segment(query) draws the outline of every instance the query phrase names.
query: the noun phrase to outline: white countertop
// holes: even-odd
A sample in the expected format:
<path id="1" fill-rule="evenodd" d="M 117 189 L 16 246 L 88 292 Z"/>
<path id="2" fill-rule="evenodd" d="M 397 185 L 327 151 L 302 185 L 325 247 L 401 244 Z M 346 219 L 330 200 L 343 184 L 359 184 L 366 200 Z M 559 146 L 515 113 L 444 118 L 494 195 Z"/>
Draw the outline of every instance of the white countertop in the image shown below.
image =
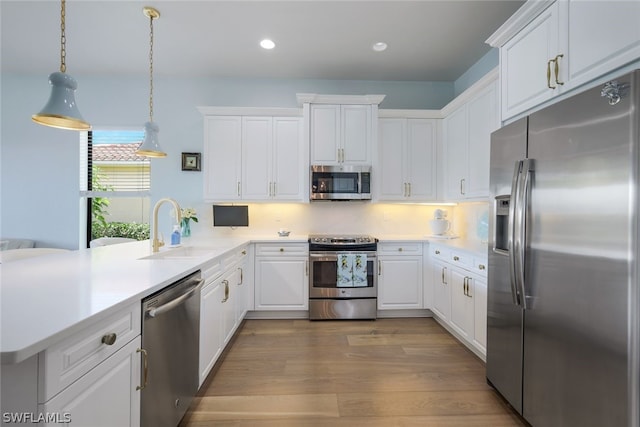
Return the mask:
<path id="1" fill-rule="evenodd" d="M 188 244 L 200 249 L 198 258 L 170 259 L 139 259 L 151 255 L 150 241 L 135 242 L 46 255 L 0 264 L 0 347 L 2 364 L 17 363 L 31 357 L 61 339 L 70 335 L 128 305 L 137 302 L 198 269 L 206 262 L 242 245 L 253 242 L 275 243 L 286 242 L 294 243 L 307 242 L 307 235 L 292 235 L 287 238 L 274 235 L 199 240 L 191 238 Z M 467 245 L 467 249 L 486 254 L 486 248 L 469 247 L 469 242 L 457 239 L 436 242 L 461 248 Z M 427 241 L 426 236 L 376 236 L 383 241 Z"/>

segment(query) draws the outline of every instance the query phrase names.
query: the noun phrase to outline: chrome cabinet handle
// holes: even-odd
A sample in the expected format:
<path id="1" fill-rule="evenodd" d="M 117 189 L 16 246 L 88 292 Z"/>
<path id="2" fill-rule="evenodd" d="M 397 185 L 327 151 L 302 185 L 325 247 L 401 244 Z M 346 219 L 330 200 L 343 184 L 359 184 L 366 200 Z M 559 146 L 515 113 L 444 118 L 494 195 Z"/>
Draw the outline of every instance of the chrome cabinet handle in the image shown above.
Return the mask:
<path id="1" fill-rule="evenodd" d="M 435 250 L 435 254 L 438 255 L 441 253 L 439 250 Z"/>
<path id="2" fill-rule="evenodd" d="M 408 185 L 408 197 L 411 197 L 411 183 L 406 184 Z"/>
<path id="3" fill-rule="evenodd" d="M 481 270 L 485 270 L 486 268 L 487 267 L 483 264 L 479 264 L 478 268 Z"/>
<path id="4" fill-rule="evenodd" d="M 309 276 L 309 262 L 308 259 L 305 263 L 305 276 Z"/>
<path id="5" fill-rule="evenodd" d="M 466 179 L 464 178 L 463 177 L 460 181 L 460 193 L 461 195 L 465 195 L 465 191 L 464 186 Z"/>
<path id="6" fill-rule="evenodd" d="M 238 268 L 239 272 L 240 270 L 240 282 L 238 284 L 239 286 L 243 284 L 243 268 L 239 267 Z"/>
<path id="7" fill-rule="evenodd" d="M 229 297 L 229 283 L 226 279 L 221 282 L 225 285 L 225 290 L 224 299 L 220 302 L 223 303 L 224 303 L 228 301 Z"/>
<path id="8" fill-rule="evenodd" d="M 280 247 L 282 248 L 279 248 L 280 253 L 281 252 L 284 252 L 284 248 Z"/>
<path id="9" fill-rule="evenodd" d="M 442 284 L 444 285 L 448 284 L 447 283 L 445 279 L 446 267 L 442 267 L 442 273 L 441 271 L 442 277 Z"/>
<path id="10" fill-rule="evenodd" d="M 553 89 L 557 88 L 555 87 L 557 86 L 552 86 L 551 81 L 551 63 L 554 62 L 554 59 L 550 59 L 548 62 L 547 67 L 547 78 L 548 88 Z"/>
<path id="11" fill-rule="evenodd" d="M 400 246 L 398 249 L 399 252 L 402 252 L 403 250 L 402 246 L 401 248 Z"/>
<path id="12" fill-rule="evenodd" d="M 237 196 L 240 196 L 241 194 L 241 184 L 238 180 L 237 185 Z"/>
<path id="13" fill-rule="evenodd" d="M 459 257 L 458 256 L 454 256 L 453 259 L 455 261 L 459 261 Z"/>
<path id="14" fill-rule="evenodd" d="M 378 274 L 380 277 L 381 273 L 381 268 L 382 262 L 380 262 L 382 261 L 378 262 Z"/>
<path id="15" fill-rule="evenodd" d="M 116 333 L 108 333 L 103 336 L 101 340 L 102 343 L 111 346 L 109 345 L 113 345 L 116 341 L 117 336 Z"/>
<path id="16" fill-rule="evenodd" d="M 148 354 L 146 350 L 141 348 L 139 348 L 135 351 L 138 353 L 142 353 L 143 359 L 143 384 L 138 386 L 136 386 L 136 390 L 142 390 L 147 386 L 148 378 Z"/>
<path id="17" fill-rule="evenodd" d="M 247 251 L 246 250 L 242 250 L 241 254 L 244 255 L 248 254 L 247 253 Z"/>
<path id="18" fill-rule="evenodd" d="M 554 58 L 555 68 L 555 80 L 556 84 L 560 85 L 564 85 L 564 82 L 561 82 L 559 79 L 559 60 L 561 57 L 562 59 L 564 55 L 563 54 L 559 54 Z"/>

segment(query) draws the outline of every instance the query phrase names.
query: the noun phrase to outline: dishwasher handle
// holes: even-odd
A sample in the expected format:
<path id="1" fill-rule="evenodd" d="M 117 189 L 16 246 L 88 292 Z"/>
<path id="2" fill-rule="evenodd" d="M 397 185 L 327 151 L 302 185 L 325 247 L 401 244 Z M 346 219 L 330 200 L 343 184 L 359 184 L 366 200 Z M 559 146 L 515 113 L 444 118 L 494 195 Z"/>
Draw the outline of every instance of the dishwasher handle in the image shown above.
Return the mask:
<path id="1" fill-rule="evenodd" d="M 155 317 L 166 312 L 171 310 L 181 304 L 186 300 L 190 298 L 199 291 L 203 284 L 205 280 L 203 279 L 199 279 L 196 284 L 183 294 L 176 298 L 158 307 L 154 307 L 147 310 L 146 313 L 150 317 Z"/>

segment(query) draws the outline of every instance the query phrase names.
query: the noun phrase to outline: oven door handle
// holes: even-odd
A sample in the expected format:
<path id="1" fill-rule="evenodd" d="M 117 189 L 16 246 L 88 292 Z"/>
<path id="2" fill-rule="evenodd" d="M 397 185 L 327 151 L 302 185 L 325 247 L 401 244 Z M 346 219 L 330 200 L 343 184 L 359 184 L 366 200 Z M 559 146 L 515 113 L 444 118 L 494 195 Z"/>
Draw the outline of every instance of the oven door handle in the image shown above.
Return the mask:
<path id="1" fill-rule="evenodd" d="M 353 251 L 349 252 L 343 251 L 337 251 L 335 252 L 310 252 L 309 255 L 310 258 L 326 258 L 337 259 L 337 256 L 341 254 L 365 254 L 369 260 L 370 259 L 377 258 L 377 252 L 368 252 L 364 251 L 364 252 Z"/>

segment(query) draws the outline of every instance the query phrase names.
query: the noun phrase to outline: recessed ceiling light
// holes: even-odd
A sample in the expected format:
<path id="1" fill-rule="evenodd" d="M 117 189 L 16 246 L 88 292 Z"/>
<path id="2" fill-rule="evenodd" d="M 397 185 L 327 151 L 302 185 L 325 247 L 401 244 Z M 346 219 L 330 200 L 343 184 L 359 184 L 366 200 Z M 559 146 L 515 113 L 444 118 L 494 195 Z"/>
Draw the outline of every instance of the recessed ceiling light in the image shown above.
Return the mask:
<path id="1" fill-rule="evenodd" d="M 377 52 L 381 52 L 387 49 L 387 44 L 383 42 L 377 42 L 372 45 L 372 49 Z"/>
<path id="2" fill-rule="evenodd" d="M 260 46 L 265 49 L 269 50 L 274 48 L 275 47 L 275 43 L 271 40 L 269 39 L 265 39 L 260 42 Z"/>

